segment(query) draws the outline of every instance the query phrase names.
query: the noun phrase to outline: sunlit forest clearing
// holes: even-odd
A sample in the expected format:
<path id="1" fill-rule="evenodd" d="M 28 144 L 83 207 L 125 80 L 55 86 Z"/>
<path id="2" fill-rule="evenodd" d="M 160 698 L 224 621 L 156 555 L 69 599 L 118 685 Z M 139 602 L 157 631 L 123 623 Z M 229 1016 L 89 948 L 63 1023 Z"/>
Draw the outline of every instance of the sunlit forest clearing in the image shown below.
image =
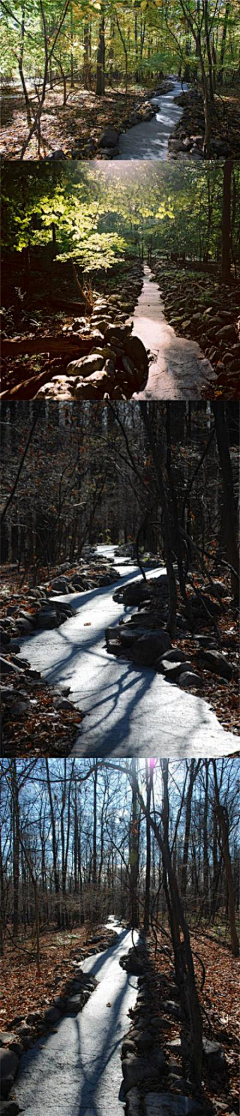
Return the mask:
<path id="1" fill-rule="evenodd" d="M 1 1051 L 3 1111 L 29 1111 L 30 1116 L 41 1116 L 58 1110 L 62 1116 L 84 1113 L 86 1094 L 89 1112 L 148 1116 L 184 1112 L 194 1116 L 218 1116 L 219 1112 L 237 1114 L 238 1108 L 238 903 L 239 897 L 238 760 L 121 760 L 3 760 L 0 769 L 2 814 L 1 1007 Z"/>
<path id="2" fill-rule="evenodd" d="M 143 129 L 157 110 L 149 101 L 154 94 L 163 98 L 174 77 L 188 86 L 180 102 L 184 111 L 183 127 L 187 150 L 194 148 L 193 153 L 215 156 L 240 154 L 239 125 L 240 116 L 239 79 L 239 0 L 139 0 L 77 0 L 16 0 L 2 0 L 1 24 L 2 30 L 2 155 L 10 159 L 75 158 L 111 157 L 118 154 L 119 135 L 142 121 Z M 139 158 L 142 158 L 141 137 L 139 132 Z"/>
<path id="3" fill-rule="evenodd" d="M 40 391 L 61 399 L 130 398 L 140 393 L 141 398 L 238 398 L 240 365 L 239 298 L 239 165 L 230 159 L 224 162 L 185 167 L 181 164 L 145 163 L 66 163 L 7 166 L 2 168 L 3 336 L 3 397 L 32 398 Z"/>

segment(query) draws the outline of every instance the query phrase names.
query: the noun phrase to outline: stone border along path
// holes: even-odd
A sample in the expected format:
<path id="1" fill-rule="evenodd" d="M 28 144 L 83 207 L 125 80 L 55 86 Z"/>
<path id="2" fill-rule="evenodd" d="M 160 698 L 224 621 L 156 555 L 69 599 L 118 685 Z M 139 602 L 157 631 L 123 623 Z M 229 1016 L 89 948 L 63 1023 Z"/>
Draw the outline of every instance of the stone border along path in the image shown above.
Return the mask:
<path id="1" fill-rule="evenodd" d="M 177 103 L 175 99 L 184 92 L 188 90 L 188 85 L 170 77 L 161 83 L 159 87 L 150 95 L 148 100 L 142 109 L 146 110 L 143 114 L 141 109 L 132 114 L 130 121 L 131 130 L 120 134 L 119 139 L 111 157 L 117 154 L 118 160 L 156 160 L 167 161 L 169 142 L 173 139 L 172 130 L 181 119 L 183 112 L 182 106 Z M 184 149 L 187 157 L 188 149 Z M 172 150 L 175 154 L 174 145 Z"/>
<path id="2" fill-rule="evenodd" d="M 66 1015 L 74 1018 L 84 1007 L 93 991 L 97 988 L 98 981 L 95 977 L 83 972 L 82 967 L 85 957 L 81 958 L 82 951 L 80 946 L 76 951 L 75 959 L 70 960 L 75 971 L 73 978 L 66 981 L 64 991 L 55 997 L 52 1005 L 47 1009 L 43 1015 L 37 1011 L 31 1012 L 24 1018 L 20 1016 L 13 1020 L 10 1029 L 0 1033 L 0 1092 L 1 1096 L 0 1107 L 1 1116 L 16 1116 L 20 1111 L 18 1103 L 8 1096 L 14 1085 L 14 1079 L 21 1070 L 21 1061 L 24 1051 L 35 1047 L 39 1039 L 45 1036 L 46 1032 L 54 1033 L 53 1029 L 61 1020 Z M 114 946 L 117 942 L 117 933 L 111 926 L 114 920 L 110 919 L 104 931 L 96 933 L 89 939 L 88 958 L 99 953 L 99 944 L 103 943 L 101 953 Z M 112 945 L 108 941 L 109 934 L 112 939 Z"/>
<path id="3" fill-rule="evenodd" d="M 152 973 L 148 958 L 146 942 L 143 935 L 139 940 L 137 948 L 131 948 L 120 963 L 127 972 L 138 977 L 139 992 L 135 1006 L 130 1012 L 132 1023 L 124 1038 L 121 1055 L 122 1059 L 123 1086 L 126 1099 L 126 1116 L 204 1116 L 205 1108 L 189 1094 L 188 1082 L 184 1077 L 181 1055 L 181 1038 L 174 1039 L 167 1044 L 170 1063 L 161 1047 L 161 1032 L 164 1022 L 159 1015 L 154 1015 L 154 999 L 151 992 L 156 993 L 156 974 Z M 179 1001 L 179 994 L 173 967 L 172 973 L 160 973 L 157 981 L 158 995 L 162 1012 L 166 1020 L 166 1028 L 173 1025 L 180 1026 L 183 1018 Z M 227 1068 L 224 1051 L 218 1042 L 203 1036 L 203 1065 L 212 1077 L 220 1075 L 226 1085 L 226 1074 Z"/>
<path id="4" fill-rule="evenodd" d="M 214 387 L 217 377 L 209 361 L 202 353 L 198 343 L 178 335 L 165 318 L 164 307 L 157 281 L 152 277 L 152 273 L 149 267 L 144 265 L 144 284 L 133 315 L 133 339 L 135 332 L 144 345 L 147 351 L 151 353 L 149 372 L 146 386 L 143 391 L 134 394 L 134 399 L 148 400 L 159 399 L 203 399 L 208 389 L 208 398 L 214 398 L 215 394 Z"/>
<path id="5" fill-rule="evenodd" d="M 137 978 L 128 976 L 119 964 L 121 957 L 132 943 L 132 934 L 111 917 L 111 926 L 118 936 L 116 944 L 94 958 L 89 957 L 82 964 L 83 971 L 92 979 L 97 979 L 97 986 L 80 1014 L 69 1015 L 57 1022 L 54 1032 L 38 1043 L 23 1056 L 19 1075 L 14 1088 L 18 1109 L 26 1112 L 28 1116 L 56 1116 L 56 1111 L 64 1116 L 99 1116 L 121 1116 L 124 1109 L 120 1095 L 122 1082 L 120 1050 L 128 1019 L 129 1010 L 135 1004 L 137 989 Z"/>
<path id="6" fill-rule="evenodd" d="M 70 699 L 84 715 L 80 732 L 70 754 L 85 757 L 168 755 L 179 758 L 235 754 L 238 749 L 238 737 L 232 733 L 225 731 L 207 702 L 202 698 L 166 684 L 162 676 L 150 667 L 139 669 L 136 664 L 127 662 L 124 653 L 116 660 L 115 655 L 108 655 L 105 644 L 105 628 L 119 623 L 119 605 L 112 599 L 112 586 L 78 596 L 68 596 L 75 615 L 62 627 L 54 631 L 36 634 L 33 638 L 24 642 L 23 651 L 33 666 L 41 670 L 48 683 L 61 688 L 68 685 Z M 125 566 L 117 558 L 116 566 L 124 583 L 139 581 L 138 569 L 134 564 Z M 98 553 L 114 558 L 114 546 L 98 546 Z M 165 572 L 162 567 L 148 571 L 151 578 Z"/>

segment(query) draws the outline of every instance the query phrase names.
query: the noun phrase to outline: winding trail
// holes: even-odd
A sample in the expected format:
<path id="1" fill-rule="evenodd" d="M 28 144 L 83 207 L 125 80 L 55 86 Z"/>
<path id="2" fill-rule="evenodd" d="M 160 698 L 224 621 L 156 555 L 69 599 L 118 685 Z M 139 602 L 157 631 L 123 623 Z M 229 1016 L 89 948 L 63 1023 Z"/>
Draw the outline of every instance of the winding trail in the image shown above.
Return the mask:
<path id="1" fill-rule="evenodd" d="M 142 159 L 151 160 L 155 159 L 166 160 L 168 155 L 168 143 L 169 137 L 177 122 L 181 119 L 182 111 L 182 107 L 174 103 L 174 98 L 189 88 L 187 84 L 183 84 L 170 78 L 173 82 L 173 90 L 167 94 L 160 93 L 152 98 L 149 98 L 149 102 L 159 100 L 159 109 L 156 114 L 150 121 L 138 123 L 125 133 L 121 134 L 119 142 L 120 155 L 118 156 L 118 160 L 136 159 Z"/>
<path id="2" fill-rule="evenodd" d="M 144 269 L 144 283 L 133 317 L 133 334 L 139 337 L 153 358 L 150 364 L 147 384 L 143 392 L 133 395 L 134 399 L 152 400 L 161 399 L 201 399 L 208 388 L 208 398 L 214 397 L 214 386 L 216 375 L 207 359 L 202 353 L 197 343 L 177 335 L 174 329 L 166 320 L 164 312 L 164 307 L 157 282 L 153 280 L 150 268 L 145 264 Z"/>
<path id="3" fill-rule="evenodd" d="M 129 661 L 109 655 L 105 648 L 105 627 L 117 624 L 126 614 L 122 606 L 112 600 L 114 585 L 80 594 L 75 594 L 58 598 L 72 605 L 75 615 L 58 629 L 41 632 L 23 641 L 21 654 L 28 659 L 33 667 L 40 669 L 47 680 L 56 686 L 69 686 L 71 699 L 85 714 L 79 735 L 71 754 L 84 757 L 103 756 L 165 756 L 181 758 L 233 754 L 238 750 L 238 738 L 234 734 L 225 732 L 207 703 L 203 698 L 182 691 L 149 668 L 140 671 Z M 124 566 L 124 562 L 116 560 L 116 567 L 122 575 L 122 585 L 140 576 L 136 566 Z M 98 552 L 114 558 L 114 547 L 100 546 Z M 150 571 L 148 576 L 156 576 L 165 570 L 161 569 Z"/>
<path id="4" fill-rule="evenodd" d="M 137 977 L 130 976 L 119 966 L 119 959 L 132 946 L 132 935 L 117 922 L 111 920 L 111 926 L 119 934 L 118 944 L 80 963 L 82 970 L 95 977 L 100 982 L 81 1012 L 75 1017 L 66 1016 L 55 1028 L 56 1032 L 39 1041 L 21 1060 L 21 1069 L 14 1087 L 15 1098 L 27 1116 L 55 1116 L 57 1112 L 65 1116 L 120 1116 L 124 1109 L 124 1103 L 119 1096 L 122 1083 L 120 1051 L 124 1034 L 129 1027 L 128 1010 L 135 1004 L 137 993 Z"/>

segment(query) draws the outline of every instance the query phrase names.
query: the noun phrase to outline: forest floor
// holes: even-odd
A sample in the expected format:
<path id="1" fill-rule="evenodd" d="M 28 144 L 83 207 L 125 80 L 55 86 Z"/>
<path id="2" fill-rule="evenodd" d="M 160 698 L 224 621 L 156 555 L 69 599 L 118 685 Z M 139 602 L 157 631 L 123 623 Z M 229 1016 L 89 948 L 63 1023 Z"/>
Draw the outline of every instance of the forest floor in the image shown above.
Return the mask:
<path id="1" fill-rule="evenodd" d="M 218 928 L 213 928 L 210 933 L 201 929 L 191 931 L 191 945 L 194 956 L 196 981 L 203 1014 L 203 1034 L 219 1042 L 224 1053 L 226 1066 L 225 1073 L 218 1076 L 214 1071 L 213 1063 L 208 1068 L 203 1063 L 203 1086 L 206 1102 L 213 1106 L 213 1112 L 220 1113 L 224 1112 L 227 1116 L 238 1109 L 239 1075 L 238 1064 L 239 1036 L 239 961 L 233 957 L 228 945 L 224 944 L 218 936 Z M 173 975 L 172 960 L 165 948 L 166 942 L 159 931 L 157 935 L 157 945 L 159 951 L 155 957 L 155 942 L 152 936 L 149 955 L 152 977 L 150 987 L 152 998 L 152 1015 L 156 1021 L 156 1036 L 157 1034 L 157 1018 L 159 1018 L 159 1043 L 169 1058 L 169 1043 L 179 1038 L 180 1026 L 172 1017 L 171 1002 L 174 998 L 174 989 L 171 985 Z M 197 958 L 198 953 L 205 970 L 205 980 L 203 992 L 201 988 L 203 969 Z M 174 1063 L 178 1061 L 181 1067 L 181 1054 L 174 1051 Z M 169 1011 L 166 1004 L 162 1006 L 162 1002 L 170 1000 Z"/>
<path id="2" fill-rule="evenodd" d="M 229 155 L 235 158 L 240 158 L 240 83 L 236 81 L 232 88 L 217 91 L 211 111 L 211 130 L 210 153 L 211 157 L 224 157 Z M 183 112 L 181 119 L 176 125 L 174 134 L 176 139 L 184 130 L 188 136 L 194 135 L 203 141 L 205 128 L 204 121 L 203 96 L 196 90 L 191 90 L 183 94 L 178 103 L 182 104 Z"/>
<path id="3" fill-rule="evenodd" d="M 107 89 L 106 94 L 100 98 L 92 91 L 76 88 L 68 93 L 67 104 L 63 105 L 62 88 L 58 86 L 52 90 L 48 90 L 42 116 L 42 148 L 41 157 L 46 158 L 58 151 L 67 158 L 83 159 L 104 158 L 98 145 L 103 130 L 110 125 L 120 132 L 129 127 L 129 118 L 136 108 L 154 94 L 154 88 L 130 85 L 127 96 L 121 87 Z M 231 154 L 237 159 L 240 155 L 240 87 L 237 83 L 231 88 L 217 94 L 212 115 L 212 155 L 222 155 L 221 144 L 225 143 L 226 153 Z M 14 94 L 9 86 L 4 93 L 2 105 L 1 152 L 3 158 L 12 159 L 19 159 L 22 146 L 28 133 L 24 102 L 21 94 Z M 201 97 L 196 98 L 194 89 L 187 96 L 187 101 L 183 105 L 183 115 L 174 132 L 176 138 L 184 127 L 187 135 L 204 135 L 203 101 Z M 38 159 L 37 140 L 33 137 L 28 147 L 25 158 L 30 159 Z M 160 81 L 156 75 L 155 88 Z"/>
<path id="4" fill-rule="evenodd" d="M 63 382 L 57 378 L 66 376 L 67 367 L 73 356 L 78 357 L 96 347 L 100 343 L 105 344 L 100 328 L 102 317 L 106 318 L 106 325 L 122 325 L 133 312 L 142 286 L 143 265 L 141 259 L 131 257 L 112 269 L 109 274 L 103 273 L 97 290 L 91 289 L 92 308 L 79 301 L 79 291 L 73 279 L 71 265 L 64 266 L 60 276 L 55 279 L 53 308 L 48 290 L 48 276 L 37 267 L 31 275 L 30 293 L 18 298 L 14 287 L 13 264 L 11 260 L 4 270 L 10 282 L 3 293 L 4 309 L 2 315 L 3 336 L 2 349 L 2 375 L 1 384 L 2 392 L 13 398 L 33 399 L 40 389 L 53 381 L 53 391 L 60 399 L 61 383 L 64 388 L 64 398 L 68 398 L 68 378 Z M 125 390 L 121 385 L 121 357 L 116 364 L 116 375 L 112 380 L 112 389 L 121 399 L 124 389 L 129 399 L 137 385 L 137 379 L 129 377 Z M 4 356 L 4 343 L 16 339 L 24 343 L 25 351 L 20 355 Z M 37 352 L 39 340 L 43 339 L 47 350 L 47 338 L 58 339 L 57 356 L 54 351 Z M 20 267 L 18 274 L 20 291 L 24 290 L 24 275 Z M 28 350 L 28 339 L 36 350 L 32 356 Z M 69 396 L 71 399 L 77 382 L 75 378 Z M 100 386 L 97 397 L 102 398 L 104 392 Z M 91 394 L 85 392 L 85 398 L 92 398 Z M 60 307 L 54 309 L 55 302 Z"/>
<path id="5" fill-rule="evenodd" d="M 40 972 L 37 971 L 36 937 L 27 928 L 20 932 L 18 940 L 14 940 L 9 926 L 6 930 L 6 942 L 4 948 L 4 955 L 0 960 L 0 1029 L 5 1031 L 14 1029 L 16 1017 L 23 1019 L 38 1012 L 38 1018 L 32 1020 L 32 1037 L 35 1042 L 41 1020 L 43 1021 L 45 1011 L 51 1006 L 56 996 L 64 995 L 65 987 L 70 978 L 74 976 L 74 960 L 77 954 L 80 960 L 111 946 L 113 932 L 102 925 L 92 924 L 87 920 L 81 928 L 77 926 L 70 930 L 43 930 L 40 934 Z"/>
<path id="6" fill-rule="evenodd" d="M 17 1033 L 21 1021 L 29 1019 L 30 1047 L 44 1032 L 44 1016 L 56 997 L 64 994 L 74 974 L 74 961 L 76 957 L 82 961 L 90 955 L 106 949 L 113 943 L 113 932 L 102 925 L 96 927 L 86 923 L 81 929 L 75 928 L 71 931 L 45 930 L 40 937 L 40 973 L 36 973 L 36 942 L 28 931 L 15 945 L 10 938 L 5 948 L 5 954 L 0 963 L 0 987 L 2 995 L 2 1007 L 0 1017 L 0 1025 L 3 1031 L 13 1030 Z M 193 928 L 191 932 L 191 945 L 194 955 L 196 981 L 202 1010 L 204 1035 L 220 1043 L 225 1063 L 224 1071 L 217 1073 L 211 1065 L 203 1065 L 203 1087 L 206 1105 L 210 1111 L 228 1116 L 238 1110 L 239 991 L 239 961 L 233 957 L 229 947 L 220 937 L 221 925 L 212 926 L 211 932 Z M 173 1016 L 172 1002 L 176 997 L 176 989 L 172 982 L 174 975 L 172 953 L 166 946 L 166 937 L 157 932 L 157 955 L 155 948 L 155 939 L 150 931 L 148 942 L 148 964 L 147 968 L 148 992 L 151 998 L 151 1011 L 154 1018 L 156 1037 L 168 1060 L 172 1057 L 181 1074 L 181 1057 L 178 1051 L 170 1054 L 169 1044 L 179 1038 L 180 1025 Z M 203 965 L 205 978 L 204 987 L 201 992 Z M 178 1093 L 177 1079 L 175 1086 Z"/>
<path id="7" fill-rule="evenodd" d="M 43 146 L 42 157 L 47 157 L 57 150 L 61 150 L 67 158 L 83 159 L 104 158 L 98 146 L 103 130 L 110 125 L 121 131 L 127 126 L 128 118 L 136 109 L 138 105 L 142 104 L 150 93 L 148 88 L 140 87 L 130 87 L 127 96 L 122 88 L 109 89 L 104 96 L 97 96 L 95 92 L 82 89 L 75 89 L 69 93 L 66 106 L 63 105 L 62 90 L 58 88 L 52 91 L 48 90 L 42 117 L 42 134 Z M 16 96 L 5 94 L 2 106 L 1 151 L 3 158 L 19 159 L 22 145 L 27 135 L 24 101 L 20 95 Z M 27 149 L 26 158 L 31 159 L 38 158 L 36 138 L 34 136 Z"/>
<path id="8" fill-rule="evenodd" d="M 15 622 L 22 616 L 32 618 L 39 603 L 38 597 L 34 598 L 34 588 L 37 580 L 42 585 L 48 586 L 59 573 L 59 565 L 50 570 L 44 567 L 26 574 L 17 571 L 17 566 L 5 564 L 2 568 L 0 576 L 1 616 L 2 627 L 0 640 L 1 654 L 13 664 L 12 672 L 3 674 L 0 685 L 0 714 L 2 731 L 1 752 L 5 757 L 14 755 L 21 756 L 30 753 L 34 756 L 65 756 L 70 753 L 78 733 L 84 715 L 68 700 L 69 686 L 53 689 L 37 671 L 30 671 L 28 662 L 11 653 L 11 637 L 16 640 L 20 650 L 19 633 Z M 101 570 L 86 560 L 86 585 L 97 586 L 104 571 L 104 562 Z M 9 635 L 9 644 L 2 644 L 4 633 L 4 621 L 8 625 L 6 631 Z M 69 581 L 78 567 L 69 565 L 68 571 Z"/>

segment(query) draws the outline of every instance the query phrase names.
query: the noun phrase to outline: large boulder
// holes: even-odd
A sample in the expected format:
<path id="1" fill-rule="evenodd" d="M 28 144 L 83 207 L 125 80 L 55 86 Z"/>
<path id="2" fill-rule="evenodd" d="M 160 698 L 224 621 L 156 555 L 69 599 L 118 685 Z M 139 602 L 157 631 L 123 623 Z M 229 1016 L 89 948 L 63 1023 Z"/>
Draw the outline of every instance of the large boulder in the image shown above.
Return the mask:
<path id="1" fill-rule="evenodd" d="M 145 581 L 130 585 L 131 584 L 127 585 L 122 594 L 124 603 L 127 606 L 132 606 L 140 604 L 142 602 L 147 601 L 151 599 L 151 591 L 146 582 Z"/>
<path id="2" fill-rule="evenodd" d="M 131 657 L 136 665 L 147 667 L 153 666 L 160 655 L 164 654 L 164 651 L 169 649 L 171 646 L 171 642 L 170 637 L 165 630 L 157 633 L 153 631 L 151 634 L 141 636 L 136 642 L 131 649 Z"/>
<path id="3" fill-rule="evenodd" d="M 227 680 L 231 679 L 233 673 L 233 669 L 232 665 L 226 658 L 223 654 L 216 650 L 207 649 L 203 647 L 199 652 L 199 655 L 208 669 Z"/>
<path id="4" fill-rule="evenodd" d="M 38 614 L 37 621 L 37 627 L 41 629 L 41 628 L 45 629 L 51 629 L 56 627 L 58 623 L 58 617 L 57 610 L 49 606 L 45 606 Z"/>
<path id="5" fill-rule="evenodd" d="M 143 375 L 147 376 L 148 372 L 148 357 L 147 352 L 143 343 L 137 336 L 128 336 L 124 344 L 125 354 L 129 357 L 137 371 L 141 371 Z"/>
<path id="6" fill-rule="evenodd" d="M 87 356 L 71 362 L 67 367 L 67 373 L 77 375 L 75 376 L 81 375 L 85 377 L 90 375 L 96 371 L 103 369 L 104 360 L 104 356 L 99 353 L 92 353 Z"/>
<path id="7" fill-rule="evenodd" d="M 162 1064 L 157 1065 L 157 1061 L 154 1056 L 153 1058 L 148 1060 L 140 1058 L 133 1054 L 129 1054 L 122 1062 L 122 1069 L 124 1081 L 124 1088 L 126 1093 L 133 1088 L 144 1083 L 151 1082 L 152 1087 L 157 1086 L 160 1073 L 164 1071 L 165 1065 L 164 1055 L 162 1055 Z"/>
<path id="8" fill-rule="evenodd" d="M 104 130 L 101 135 L 99 141 L 99 148 L 113 148 L 117 145 L 120 133 L 112 126 L 107 126 Z"/>
<path id="9" fill-rule="evenodd" d="M 0 1082 L 1 1096 L 6 1097 L 10 1089 L 18 1068 L 19 1059 L 14 1051 L 2 1046 L 0 1049 Z"/>

